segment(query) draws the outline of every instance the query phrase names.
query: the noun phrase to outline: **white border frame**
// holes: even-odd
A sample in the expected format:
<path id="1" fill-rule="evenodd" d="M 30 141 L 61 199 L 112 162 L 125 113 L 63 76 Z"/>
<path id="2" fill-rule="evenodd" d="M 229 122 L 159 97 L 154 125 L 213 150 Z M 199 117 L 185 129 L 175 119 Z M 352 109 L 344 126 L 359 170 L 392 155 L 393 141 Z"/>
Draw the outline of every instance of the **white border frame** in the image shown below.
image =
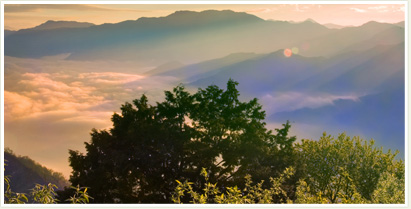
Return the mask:
<path id="1" fill-rule="evenodd" d="M 9 4 L 154 4 L 217 4 L 267 4 L 265 5 L 274 4 L 354 4 L 404 4 L 406 8 L 405 15 L 405 41 L 405 106 L 405 157 L 404 161 L 405 165 L 405 204 L 323 204 L 259 204 L 247 205 L 243 204 L 233 205 L 228 205 L 224 204 L 214 205 L 209 204 L 203 205 L 198 204 L 194 205 L 188 204 L 92 204 L 80 205 L 58 204 L 51 205 L 39 204 L 26 204 L 22 205 L 12 204 L 4 204 L 4 182 L 0 187 L 0 208 L 20 208 L 24 207 L 37 208 L 70 208 L 74 207 L 97 208 L 128 208 L 132 207 L 147 208 L 220 208 L 230 208 L 234 207 L 239 208 L 249 207 L 266 208 L 300 208 L 304 207 L 311 208 L 327 208 L 331 207 L 342 208 L 385 208 L 387 207 L 408 208 L 409 192 L 408 184 L 409 178 L 409 159 L 408 152 L 409 148 L 408 139 L 409 116 L 408 105 L 409 76 L 408 69 L 409 69 L 408 62 L 409 57 L 408 50 L 408 30 L 409 18 L 408 13 L 409 9 L 408 5 L 408 1 L 347 1 L 261 1 L 237 1 L 235 0 L 229 1 L 177 1 L 90 1 L 19 1 L 5 0 L 0 2 L 1 6 L 0 15 L 1 13 L 1 25 L 0 30 L 1 44 L 0 61 L 1 65 L 0 84 L 1 95 L 0 100 L 0 123 L 1 157 L 1 164 L 4 165 L 4 75 L 4 5 Z M 1 179 L 4 179 L 4 168 L 0 173 Z"/>

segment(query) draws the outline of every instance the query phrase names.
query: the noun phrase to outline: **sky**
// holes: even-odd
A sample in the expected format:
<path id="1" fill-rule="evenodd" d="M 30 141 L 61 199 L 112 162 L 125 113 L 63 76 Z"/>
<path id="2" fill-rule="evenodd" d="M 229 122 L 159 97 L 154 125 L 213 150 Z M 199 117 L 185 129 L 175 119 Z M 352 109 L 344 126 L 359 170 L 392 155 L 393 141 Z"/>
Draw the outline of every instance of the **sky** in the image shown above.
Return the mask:
<path id="1" fill-rule="evenodd" d="M 150 94 L 149 101 L 162 101 L 164 97 L 163 90 L 172 88 L 173 78 L 166 77 L 156 78 L 145 77 L 143 73 L 149 69 L 142 68 L 133 62 L 118 62 L 110 60 L 92 61 L 64 60 L 64 55 L 60 57 L 46 57 L 39 59 L 29 59 L 10 57 L 5 57 L 5 90 L 4 95 L 5 101 L 5 145 L 20 155 L 26 155 L 38 162 L 69 177 L 71 169 L 68 165 L 68 149 L 78 150 L 84 153 L 84 142 L 89 141 L 91 128 L 102 129 L 110 128 L 112 124 L 110 119 L 114 111 L 119 111 L 120 105 L 127 101 L 131 101 L 143 93 Z M 372 20 L 381 22 L 396 23 L 404 20 L 405 7 L 400 4 L 376 4 L 372 5 L 354 4 L 331 4 L 313 5 L 309 4 L 265 5 L 107 5 L 94 5 L 76 4 L 66 5 L 44 4 L 40 5 L 26 4 L 22 5 L 12 4 L 5 5 L 4 19 L 5 29 L 17 30 L 34 27 L 50 20 L 58 20 L 85 22 L 97 24 L 110 23 L 115 23 L 127 20 L 133 20 L 143 17 L 155 17 L 166 16 L 179 10 L 201 11 L 210 9 L 221 10 L 231 10 L 239 12 L 246 12 L 267 20 L 297 21 L 303 21 L 309 18 L 321 24 L 331 23 L 340 25 L 351 26 L 361 25 Z M 305 106 L 310 98 L 306 98 L 302 95 L 296 95 L 300 99 L 304 99 Z M 330 103 L 329 98 L 325 98 L 324 103 Z M 273 98 L 263 98 L 264 102 Z M 272 126 L 279 127 L 280 123 Z M 331 98 L 331 101 L 339 98 Z"/>
<path id="2" fill-rule="evenodd" d="M 357 26 L 372 20 L 380 22 L 396 23 L 404 20 L 405 5 L 401 4 L 314 4 L 287 4 L 255 5 L 221 4 L 217 5 L 185 4 L 159 4 L 155 5 L 141 4 L 101 4 L 97 5 L 75 4 L 62 4 L 58 5 L 54 4 L 5 4 L 5 29 L 16 30 L 34 27 L 49 20 L 62 21 L 69 21 L 88 22 L 96 24 L 111 23 L 115 23 L 127 20 L 133 20 L 143 17 L 155 17 L 166 16 L 176 11 L 181 10 L 201 11 L 210 9 L 219 10 L 225 10 L 227 9 L 239 12 L 246 12 L 267 20 L 298 21 L 303 21 L 310 18 L 321 24 L 331 23 L 346 26 Z"/>

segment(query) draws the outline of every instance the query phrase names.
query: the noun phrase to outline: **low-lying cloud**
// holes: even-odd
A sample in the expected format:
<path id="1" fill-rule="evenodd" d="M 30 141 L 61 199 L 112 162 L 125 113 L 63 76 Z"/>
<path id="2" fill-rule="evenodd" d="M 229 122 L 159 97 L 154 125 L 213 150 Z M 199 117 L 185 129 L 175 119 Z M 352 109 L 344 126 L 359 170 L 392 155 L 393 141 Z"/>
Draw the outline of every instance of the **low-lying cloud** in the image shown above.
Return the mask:
<path id="1" fill-rule="evenodd" d="M 332 105 L 337 100 L 344 99 L 349 100 L 358 101 L 359 97 L 358 95 L 334 95 L 326 93 L 314 93 L 290 92 L 276 92 L 264 95 L 260 100 L 262 104 L 268 115 L 279 112 L 287 111 L 291 111 L 303 108 L 318 108 L 327 105 Z"/>
<path id="2" fill-rule="evenodd" d="M 84 142 L 90 140 L 89 134 L 92 128 L 107 129 L 112 125 L 110 119 L 113 112 L 120 112 L 120 106 L 126 101 L 130 102 L 134 99 L 139 98 L 142 94 L 146 94 L 152 104 L 164 100 L 164 90 L 169 90 L 175 85 L 176 79 L 172 77 L 145 77 L 140 74 L 148 69 L 140 67 L 135 63 L 123 63 L 107 61 L 92 62 L 42 59 L 28 59 L 5 57 L 6 62 L 5 69 L 5 90 L 4 94 L 5 102 L 5 146 L 14 150 L 17 154 L 30 156 L 35 160 L 57 171 L 62 171 L 67 178 L 71 172 L 68 163 L 68 149 L 84 151 Z"/>

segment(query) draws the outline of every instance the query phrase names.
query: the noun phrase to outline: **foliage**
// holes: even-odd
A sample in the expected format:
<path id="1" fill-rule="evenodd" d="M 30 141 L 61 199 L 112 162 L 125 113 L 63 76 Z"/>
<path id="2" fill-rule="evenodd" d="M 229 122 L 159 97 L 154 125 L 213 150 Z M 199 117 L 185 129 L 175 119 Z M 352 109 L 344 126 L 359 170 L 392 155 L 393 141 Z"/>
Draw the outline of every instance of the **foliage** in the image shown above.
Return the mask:
<path id="1" fill-rule="evenodd" d="M 177 180 L 178 185 L 175 189 L 172 199 L 173 203 L 183 203 L 184 195 L 189 195 L 189 203 L 196 203 L 200 204 L 211 203 L 234 204 L 246 204 L 261 203 L 265 204 L 274 203 L 276 196 L 281 196 L 286 202 L 290 203 L 291 201 L 287 196 L 286 192 L 283 190 L 282 186 L 286 179 L 290 178 L 294 173 L 294 168 L 291 167 L 284 170 L 284 172 L 277 178 L 270 178 L 271 187 L 267 189 L 262 188 L 263 181 L 252 186 L 253 183 L 249 174 L 245 178 L 245 188 L 241 190 L 237 186 L 231 187 L 227 187 L 223 193 L 217 186 L 217 183 L 209 183 L 209 175 L 205 168 L 203 168 L 201 174 L 206 179 L 201 192 L 196 192 L 193 188 L 193 183 L 186 180 L 183 184 Z"/>
<path id="2" fill-rule="evenodd" d="M 84 204 L 89 203 L 89 199 L 93 199 L 92 197 L 88 195 L 87 191 L 87 187 L 80 187 L 78 184 L 77 187 L 71 186 L 69 187 L 75 191 L 74 195 L 65 201 L 69 201 L 73 204 Z"/>
<path id="3" fill-rule="evenodd" d="M 186 181 L 182 183 L 178 181 L 178 185 L 175 189 L 172 200 L 177 203 L 189 202 L 194 203 L 279 203 L 319 204 L 329 203 L 372 204 L 376 203 L 391 204 L 405 204 L 405 178 L 404 173 L 405 167 L 403 162 L 394 159 L 396 153 L 384 153 L 381 148 L 375 148 L 372 139 L 370 142 L 364 141 L 358 137 L 350 138 L 344 133 L 339 135 L 336 140 L 325 132 L 319 141 L 305 140 L 295 145 L 295 151 L 298 157 L 297 171 L 286 169 L 283 174 L 276 178 L 271 178 L 271 187 L 267 189 L 262 188 L 263 181 L 253 186 L 250 175 L 246 175 L 246 182 L 244 188 L 236 186 L 226 188 L 224 193 L 218 189 L 217 183 L 209 183 L 207 171 L 203 170 L 202 175 L 207 179 L 201 193 L 194 189 L 193 183 Z M 284 189 L 287 185 L 285 180 L 293 177 L 298 170 L 301 176 L 296 184 L 295 197 L 291 198 Z M 278 195 L 283 199 L 278 201 Z"/>
<path id="4" fill-rule="evenodd" d="M 199 177 L 202 166 L 210 172 L 210 180 L 218 182 L 221 188 L 236 184 L 250 171 L 258 171 L 257 177 L 261 179 L 268 179 L 274 173 L 279 174 L 286 164 L 290 164 L 285 158 L 291 158 L 293 150 L 292 143 L 296 139 L 287 137 L 289 123 L 284 131 L 275 135 L 266 129 L 264 121 L 265 113 L 256 98 L 246 103 L 239 101 L 239 93 L 236 88 L 237 83 L 229 79 L 226 90 L 221 89 L 215 85 L 199 90 L 194 94 L 187 92 L 181 84 L 170 91 L 165 91 L 165 101 L 154 105 L 150 105 L 145 95 L 133 101 L 133 104 L 125 103 L 121 108 L 121 114 L 115 113 L 112 118 L 113 126 L 110 130 L 93 130 L 91 136 L 91 142 L 86 143 L 86 154 L 71 150 L 69 161 L 73 170 L 70 180 L 73 185 L 90 185 L 89 193 L 94 197 L 94 202 L 105 203 L 115 202 L 132 203 L 138 202 L 149 203 L 153 202 L 160 203 L 170 201 L 172 192 L 177 185 L 174 179 L 189 179 L 196 185 L 201 185 L 204 180 Z M 280 151 L 284 154 L 279 158 L 274 158 Z"/>
<path id="5" fill-rule="evenodd" d="M 58 187 L 55 185 L 50 183 L 46 185 L 35 184 L 37 185 L 32 189 L 29 198 L 33 199 L 33 203 L 46 204 L 54 204 L 58 202 L 57 195 L 55 191 Z M 27 198 L 26 194 L 22 193 L 16 193 L 11 190 L 10 181 L 9 175 L 4 177 L 5 191 L 4 195 L 5 199 L 5 204 L 23 204 L 28 203 L 29 199 Z M 93 199 L 87 194 L 87 188 L 76 186 L 78 187 L 70 187 L 75 190 L 75 195 L 69 198 L 70 202 L 74 204 L 81 203 L 89 203 L 89 199 Z"/>
<path id="6" fill-rule="evenodd" d="M 387 177 L 386 172 L 392 174 L 397 180 L 392 179 L 388 180 L 397 191 L 404 191 L 404 184 L 396 183 L 402 181 L 394 176 L 394 172 L 403 173 L 403 163 L 394 160 L 396 153 L 392 154 L 390 150 L 385 154 L 382 149 L 374 147 L 374 142 L 372 139 L 370 142 L 364 141 L 358 137 L 350 138 L 344 133 L 340 134 L 336 140 L 325 132 L 319 141 L 307 140 L 303 140 L 301 144 L 297 144 L 300 167 L 303 173 L 303 181 L 300 181 L 300 190 L 298 195 L 297 201 L 302 202 L 311 202 L 344 203 L 356 203 L 377 202 L 373 196 L 380 198 L 379 191 L 384 195 L 393 194 L 394 190 L 389 191 L 381 191 L 381 186 Z M 386 201 L 381 199 L 382 202 Z"/>
<path id="7" fill-rule="evenodd" d="M 374 203 L 389 204 L 404 204 L 405 202 L 405 190 L 404 192 L 405 184 L 405 180 L 399 178 L 395 176 L 395 174 L 388 172 L 384 172 L 381 176 L 376 188 L 373 193 L 372 195 L 372 199 Z"/>
<path id="8" fill-rule="evenodd" d="M 5 188 L 4 195 L 5 203 L 16 204 L 23 204 L 28 201 L 27 197 L 22 193 L 16 193 L 11 190 L 10 184 L 10 180 L 9 176 L 4 175 L 4 182 Z M 7 165 L 6 163 L 5 166 Z M 5 168 L 4 169 L 5 171 Z"/>
<path id="9" fill-rule="evenodd" d="M 46 185 L 42 185 L 36 184 L 36 186 L 32 189 L 31 196 L 32 196 L 35 203 L 50 204 L 52 204 L 57 203 L 57 199 L 54 197 L 56 196 L 56 192 L 53 190 L 57 188 L 57 186 L 55 185 L 50 183 Z"/>

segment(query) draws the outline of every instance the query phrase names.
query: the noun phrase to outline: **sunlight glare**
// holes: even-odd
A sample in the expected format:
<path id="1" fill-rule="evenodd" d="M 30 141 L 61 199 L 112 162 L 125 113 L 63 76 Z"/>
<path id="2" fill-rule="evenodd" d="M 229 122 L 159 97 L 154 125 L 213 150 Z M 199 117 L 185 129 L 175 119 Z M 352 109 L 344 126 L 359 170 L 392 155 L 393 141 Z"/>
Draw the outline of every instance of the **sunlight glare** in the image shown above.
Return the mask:
<path id="1" fill-rule="evenodd" d="M 284 51 L 284 55 L 287 57 L 291 57 L 292 53 L 292 50 L 288 48 L 287 47 Z"/>

